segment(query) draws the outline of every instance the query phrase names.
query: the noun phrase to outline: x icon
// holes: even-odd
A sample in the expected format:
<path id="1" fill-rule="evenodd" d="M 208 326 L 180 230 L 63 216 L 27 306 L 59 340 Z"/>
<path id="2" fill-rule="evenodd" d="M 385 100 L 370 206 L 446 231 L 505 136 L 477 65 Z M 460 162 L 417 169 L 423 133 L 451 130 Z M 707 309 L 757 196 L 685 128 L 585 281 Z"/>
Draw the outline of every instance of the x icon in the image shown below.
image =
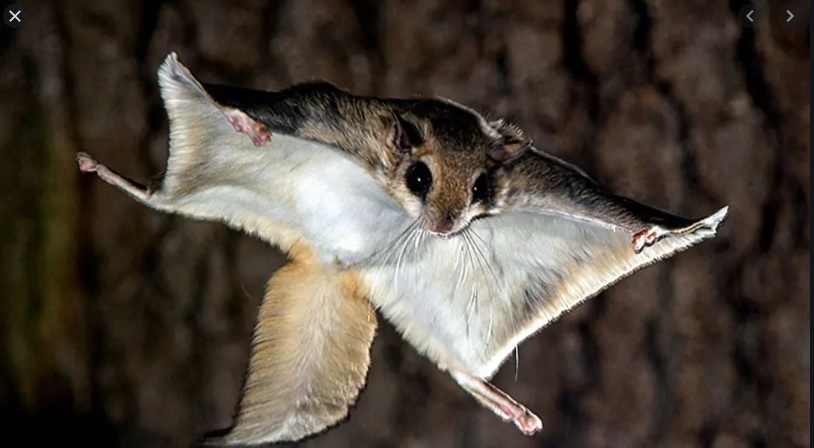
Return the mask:
<path id="1" fill-rule="evenodd" d="M 23 8 L 19 5 L 15 4 L 11 4 L 6 7 L 3 12 L 3 21 L 5 25 L 11 28 L 18 28 L 22 26 L 23 22 L 26 18 L 26 14 Z"/>

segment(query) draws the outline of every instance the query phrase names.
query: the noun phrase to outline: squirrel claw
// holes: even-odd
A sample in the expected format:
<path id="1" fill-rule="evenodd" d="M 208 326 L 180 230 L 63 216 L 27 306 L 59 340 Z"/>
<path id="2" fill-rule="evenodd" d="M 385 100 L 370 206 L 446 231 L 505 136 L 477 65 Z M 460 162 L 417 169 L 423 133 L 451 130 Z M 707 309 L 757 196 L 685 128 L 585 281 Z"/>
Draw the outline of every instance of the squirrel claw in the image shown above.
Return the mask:
<path id="1" fill-rule="evenodd" d="M 632 243 L 634 251 L 638 254 L 646 247 L 651 246 L 668 234 L 668 232 L 660 227 L 655 226 L 651 228 L 643 230 L 635 234 L 633 237 Z"/>
<path id="2" fill-rule="evenodd" d="M 77 154 L 77 162 L 79 166 L 80 171 L 85 173 L 97 171 L 99 165 L 97 161 L 87 153 L 81 152 Z"/>

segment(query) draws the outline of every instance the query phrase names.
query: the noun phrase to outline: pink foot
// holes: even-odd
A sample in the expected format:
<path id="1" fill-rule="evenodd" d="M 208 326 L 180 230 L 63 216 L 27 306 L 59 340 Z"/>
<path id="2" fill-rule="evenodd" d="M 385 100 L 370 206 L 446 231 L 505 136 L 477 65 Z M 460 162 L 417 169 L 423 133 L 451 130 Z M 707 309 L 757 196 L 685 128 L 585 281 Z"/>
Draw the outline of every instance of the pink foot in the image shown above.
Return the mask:
<path id="1" fill-rule="evenodd" d="M 111 172 L 106 166 L 101 164 L 88 154 L 84 153 L 79 153 L 77 156 L 77 161 L 81 172 L 89 173 L 94 172 L 103 180 L 109 184 L 116 186 L 117 184 L 116 175 Z"/>
<path id="2" fill-rule="evenodd" d="M 116 177 L 106 166 L 101 164 L 91 156 L 85 153 L 79 153 L 77 156 L 77 161 L 81 172 L 88 173 L 94 172 L 104 181 L 111 185 L 117 185 Z"/>
<path id="3" fill-rule="evenodd" d="M 80 171 L 86 173 L 96 173 L 104 182 L 122 189 L 139 199 L 146 200 L 150 194 L 145 188 L 137 185 L 112 171 L 106 166 L 100 163 L 87 153 L 81 152 L 77 154 L 77 161 Z"/>
<path id="4" fill-rule="evenodd" d="M 522 414 L 514 416 L 512 420 L 518 429 L 525 435 L 530 436 L 542 430 L 543 427 L 541 419 L 535 415 L 524 409 Z"/>
<path id="5" fill-rule="evenodd" d="M 632 241 L 634 252 L 639 253 L 646 247 L 652 246 L 656 242 L 665 236 L 668 233 L 663 229 L 654 226 L 653 228 L 643 230 L 635 234 Z"/>
<path id="6" fill-rule="evenodd" d="M 79 165 L 79 171 L 86 173 L 96 173 L 97 176 L 104 181 L 116 187 L 121 187 L 123 183 L 129 183 L 129 182 L 100 163 L 89 154 L 81 152 L 76 155 L 76 160 Z"/>
<path id="7" fill-rule="evenodd" d="M 77 161 L 81 172 L 96 172 L 99 166 L 98 162 L 89 155 L 85 153 L 79 153 L 77 156 Z"/>
<path id="8" fill-rule="evenodd" d="M 249 135 L 254 145 L 258 147 L 261 146 L 270 140 L 270 134 L 264 125 L 254 120 L 243 112 L 235 109 L 227 111 L 227 115 L 228 119 L 236 131 Z"/>
<path id="9" fill-rule="evenodd" d="M 453 376 L 460 385 L 483 405 L 490 409 L 503 420 L 510 421 L 525 435 L 530 436 L 542 430 L 543 426 L 541 419 L 535 415 L 507 394 L 481 378 L 461 372 L 453 372 Z"/>

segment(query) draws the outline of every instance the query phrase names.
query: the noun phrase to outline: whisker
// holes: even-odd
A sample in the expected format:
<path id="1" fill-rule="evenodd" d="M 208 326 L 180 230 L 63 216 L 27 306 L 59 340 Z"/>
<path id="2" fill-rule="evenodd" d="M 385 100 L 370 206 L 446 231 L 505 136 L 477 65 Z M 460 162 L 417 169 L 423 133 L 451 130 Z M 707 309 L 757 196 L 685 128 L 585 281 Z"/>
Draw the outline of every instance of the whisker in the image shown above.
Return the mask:
<path id="1" fill-rule="evenodd" d="M 416 234 L 415 238 L 413 238 L 413 253 L 417 252 L 423 240 L 423 233 L 424 233 L 423 229 L 419 226 L 414 233 Z"/>
<path id="2" fill-rule="evenodd" d="M 515 346 L 515 371 L 514 380 L 516 383 L 518 379 L 519 365 L 519 351 L 518 346 Z"/>
<path id="3" fill-rule="evenodd" d="M 418 224 L 418 218 L 410 222 L 399 234 L 387 243 L 384 246 L 367 257 L 358 262 L 358 264 L 365 264 L 376 261 L 379 261 L 382 255 L 386 255 L 389 262 L 390 251 L 405 237 L 405 235 L 412 231 L 414 227 Z"/>
<path id="4" fill-rule="evenodd" d="M 493 312 L 492 307 L 493 301 L 489 300 L 489 321 L 487 334 L 486 345 L 488 346 L 491 340 L 493 323 Z"/>
<path id="5" fill-rule="evenodd" d="M 396 260 L 396 264 L 395 268 L 393 281 L 394 285 L 394 290 L 398 296 L 398 281 L 400 277 L 400 273 L 403 260 L 408 248 L 410 247 L 411 240 L 415 238 L 416 232 L 412 229 L 406 236 L 400 246 Z"/>
<path id="6" fill-rule="evenodd" d="M 468 276 L 469 272 L 469 266 L 473 264 L 472 257 L 472 253 L 470 247 L 471 244 L 466 232 L 466 228 L 461 234 L 462 238 L 462 247 L 466 256 L 464 262 L 463 269 L 461 269 L 461 277 L 462 279 Z M 478 299 L 473 283 L 465 311 L 466 319 L 467 337 L 469 334 L 470 324 L 473 312 L 477 312 L 477 303 Z M 461 285 L 456 285 L 456 288 L 460 289 L 463 282 L 461 282 Z"/>
<path id="7" fill-rule="evenodd" d="M 471 234 L 470 240 L 473 244 L 473 248 L 478 258 L 481 271 L 484 276 L 490 277 L 493 281 L 492 286 L 488 288 L 488 294 L 490 294 L 489 302 L 490 306 L 490 316 L 489 337 L 491 337 L 492 325 L 492 307 L 495 296 L 499 296 L 503 288 L 503 284 L 483 250 L 489 246 L 482 237 L 473 230 L 467 229 L 469 234 Z M 514 322 L 514 309 L 511 307 L 506 307 L 509 313 L 509 320 Z M 483 247 L 475 241 L 475 237 L 484 246 Z M 486 271 L 490 274 L 487 276 Z"/>
<path id="8" fill-rule="evenodd" d="M 418 219 L 410 222 L 403 231 L 381 248 L 358 263 L 361 265 L 365 264 L 369 266 L 374 265 L 378 265 L 373 267 L 377 269 L 373 284 L 373 289 L 370 294 L 377 294 L 376 286 L 379 282 L 380 278 L 383 273 L 387 272 L 386 268 L 394 254 L 393 249 L 415 228 L 418 223 Z"/>
<path id="9" fill-rule="evenodd" d="M 495 288 L 500 288 L 500 281 L 491 264 L 483 251 L 482 247 L 470 236 L 470 240 L 472 243 L 474 249 L 479 258 L 481 267 L 485 272 L 487 269 L 494 282 Z M 467 234 L 476 236 L 481 242 L 485 247 L 486 245 L 485 241 L 481 238 L 473 231 L 467 229 Z"/>
<path id="10" fill-rule="evenodd" d="M 483 257 L 484 261 L 489 268 L 492 273 L 492 277 L 496 280 L 496 286 L 499 291 L 503 289 L 503 282 L 499 279 L 503 278 L 502 271 L 500 264 L 496 266 L 493 262 L 490 262 L 495 260 L 494 256 L 492 252 L 490 252 L 491 257 L 486 257 L 486 255 L 482 252 Z M 471 230 L 472 236 L 478 239 L 482 245 L 480 248 L 491 246 L 477 231 Z M 501 270 L 501 272 L 499 273 L 495 271 L 495 267 Z"/>
<path id="11" fill-rule="evenodd" d="M 461 267 L 459 271 L 459 278 L 456 284 L 456 290 L 462 287 L 465 280 L 468 275 L 468 266 L 472 263 L 471 254 L 469 247 L 467 243 L 465 232 L 461 234 L 463 238 L 462 237 L 463 244 L 460 246 L 464 256 L 463 259 L 463 263 L 462 267 L 461 265 L 461 259 L 459 259 L 459 265 Z"/>

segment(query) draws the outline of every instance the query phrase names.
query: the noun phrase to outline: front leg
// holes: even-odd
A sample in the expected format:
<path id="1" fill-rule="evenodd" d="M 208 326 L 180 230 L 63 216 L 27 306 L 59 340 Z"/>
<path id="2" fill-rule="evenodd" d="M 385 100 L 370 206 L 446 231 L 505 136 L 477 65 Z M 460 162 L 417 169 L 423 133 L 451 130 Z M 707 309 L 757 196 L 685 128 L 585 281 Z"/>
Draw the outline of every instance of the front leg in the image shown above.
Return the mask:
<path id="1" fill-rule="evenodd" d="M 507 394 L 485 380 L 460 371 L 452 371 L 451 375 L 459 385 L 483 405 L 494 412 L 497 416 L 504 420 L 513 422 L 523 434 L 530 436 L 542 430 L 542 420 Z"/>
<path id="2" fill-rule="evenodd" d="M 170 54 L 162 65 L 163 95 L 170 95 L 173 109 L 178 109 L 178 116 L 184 116 L 190 113 L 186 99 L 203 100 L 217 107 L 225 116 L 235 130 L 248 135 L 255 146 L 262 146 L 270 140 L 272 132 L 319 142 L 351 155 L 369 167 L 382 164 L 382 160 L 389 160 L 384 147 L 393 128 L 395 106 L 392 102 L 352 95 L 328 83 L 320 82 L 303 83 L 275 92 L 199 82 L 185 66 L 179 62 L 175 54 Z M 201 133 L 208 129 L 193 127 L 185 130 Z"/>
<path id="3" fill-rule="evenodd" d="M 229 122 L 237 132 L 248 134 L 255 146 L 260 147 L 270 140 L 271 134 L 263 124 L 256 121 L 250 117 L 244 112 L 238 109 L 227 109 L 225 113 Z"/>
<path id="4" fill-rule="evenodd" d="M 397 136 L 392 135 L 396 125 L 394 105 L 384 100 L 355 96 L 325 82 L 299 84 L 277 92 L 262 91 L 215 84 L 200 84 L 212 101 L 224 112 L 235 131 L 249 135 L 256 147 L 267 143 L 273 133 L 277 133 L 319 142 L 356 157 L 369 166 L 382 165 L 389 157 L 387 144 Z"/>
<path id="5" fill-rule="evenodd" d="M 95 158 L 84 152 L 77 153 L 77 161 L 80 171 L 84 173 L 95 173 L 105 182 L 122 190 L 144 204 L 150 204 L 151 194 L 149 189 L 117 173 L 105 165 L 98 162 Z"/>

